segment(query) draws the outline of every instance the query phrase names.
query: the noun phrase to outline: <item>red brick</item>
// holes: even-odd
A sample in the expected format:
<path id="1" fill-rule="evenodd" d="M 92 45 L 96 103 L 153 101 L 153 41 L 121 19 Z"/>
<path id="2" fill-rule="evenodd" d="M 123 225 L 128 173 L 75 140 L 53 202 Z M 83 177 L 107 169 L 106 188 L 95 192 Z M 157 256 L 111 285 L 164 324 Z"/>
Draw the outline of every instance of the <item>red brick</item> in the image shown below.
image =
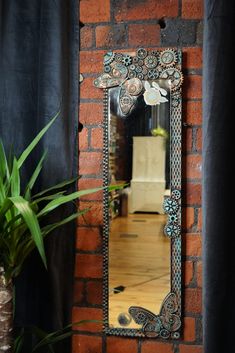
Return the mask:
<path id="1" fill-rule="evenodd" d="M 81 22 L 86 23 L 95 23 L 109 21 L 110 19 L 110 0 L 80 0 L 80 18 Z"/>
<path id="2" fill-rule="evenodd" d="M 187 124 L 197 125 L 201 125 L 202 123 L 202 102 L 200 101 L 189 101 L 183 104 L 183 113 L 184 119 Z"/>
<path id="3" fill-rule="evenodd" d="M 86 77 L 80 85 L 80 98 L 83 99 L 102 99 L 103 97 L 103 89 L 102 89 L 95 87 L 93 83 L 95 79 L 94 77 Z"/>
<path id="4" fill-rule="evenodd" d="M 184 234 L 183 239 L 183 250 L 184 255 L 189 256 L 201 257 L 202 255 L 202 239 L 201 235 L 195 234 L 188 234 L 185 236 Z"/>
<path id="5" fill-rule="evenodd" d="M 203 0 L 182 0 L 182 18 L 193 19 L 202 19 L 203 17 Z"/>
<path id="6" fill-rule="evenodd" d="M 202 189 L 201 184 L 193 183 L 188 182 L 185 187 L 185 193 L 186 198 L 185 203 L 188 205 L 200 205 L 201 203 L 201 197 Z"/>
<path id="7" fill-rule="evenodd" d="M 84 320 L 94 321 L 92 322 L 84 323 L 81 325 L 74 325 L 74 330 L 84 331 L 97 332 L 101 332 L 102 328 L 103 314 L 101 309 L 93 308 L 78 307 L 74 307 L 73 310 L 73 323 L 78 323 Z M 98 322 L 93 322 L 95 321 L 100 321 Z"/>
<path id="8" fill-rule="evenodd" d="M 88 130 L 87 128 L 83 128 L 81 132 L 80 131 L 78 136 L 79 140 L 79 149 L 80 151 L 85 150 L 89 149 L 88 148 Z"/>
<path id="9" fill-rule="evenodd" d="M 102 339 L 101 337 L 93 336 L 73 335 L 73 348 L 72 353 L 102 353 Z"/>
<path id="10" fill-rule="evenodd" d="M 80 112 L 79 119 L 82 124 L 94 124 L 101 123 L 103 120 L 103 107 L 102 103 L 81 103 L 80 106 Z"/>
<path id="11" fill-rule="evenodd" d="M 103 181 L 102 179 L 87 179 L 83 178 L 78 180 L 78 189 L 81 190 L 97 188 L 102 187 Z M 86 200 L 93 201 L 101 201 L 103 198 L 103 194 L 102 189 L 101 191 L 89 194 L 82 197 L 79 199 L 84 201 Z"/>
<path id="12" fill-rule="evenodd" d="M 191 342 L 195 341 L 196 337 L 196 327 L 195 318 L 187 317 L 184 318 L 183 329 L 183 340 L 187 342 Z"/>
<path id="13" fill-rule="evenodd" d="M 203 347 L 201 346 L 197 346 L 183 345 L 181 344 L 179 345 L 180 349 L 179 353 L 203 353 Z"/>
<path id="14" fill-rule="evenodd" d="M 200 155 L 187 155 L 183 160 L 185 165 L 184 174 L 185 178 L 190 179 L 200 179 L 201 177 L 202 158 Z"/>
<path id="15" fill-rule="evenodd" d="M 85 213 L 86 214 L 82 217 L 79 217 L 78 222 L 79 225 L 91 225 L 95 226 L 102 225 L 103 223 L 103 206 L 102 202 L 85 202 L 81 201 L 79 205 L 79 209 L 81 210 L 85 209 L 89 209 L 89 211 Z"/>
<path id="16" fill-rule="evenodd" d="M 202 292 L 200 288 L 196 288 L 190 289 L 192 288 L 187 288 L 185 291 L 184 308 L 186 312 L 195 313 L 201 313 L 202 307 Z"/>
<path id="17" fill-rule="evenodd" d="M 96 46 L 99 47 L 105 47 L 112 48 L 118 46 L 125 46 L 126 42 L 127 35 L 126 34 L 126 28 L 124 24 L 118 24 L 114 25 L 101 25 L 96 27 Z"/>
<path id="18" fill-rule="evenodd" d="M 80 35 L 80 41 L 81 49 L 86 49 L 92 47 L 93 41 L 93 31 L 92 27 L 86 26 L 85 26 L 81 28 Z"/>
<path id="19" fill-rule="evenodd" d="M 83 251 L 97 251 L 101 250 L 102 243 L 101 238 L 100 229 L 98 228 L 92 227 L 86 228 L 82 227 L 78 227 L 77 231 L 76 242 L 76 248 Z"/>
<path id="20" fill-rule="evenodd" d="M 100 75 L 103 71 L 103 57 L 105 53 L 105 51 L 81 51 L 80 54 L 80 71 L 82 74 L 87 73 L 91 74 L 92 73 L 100 73 Z"/>
<path id="21" fill-rule="evenodd" d="M 157 24 L 130 24 L 129 27 L 128 38 L 129 36 L 129 45 L 134 46 L 132 47 L 145 46 L 158 46 L 160 42 L 160 26 Z"/>
<path id="22" fill-rule="evenodd" d="M 197 285 L 200 287 L 202 287 L 202 262 L 200 261 L 198 261 L 197 266 L 197 270 L 196 274 L 197 280 Z"/>
<path id="23" fill-rule="evenodd" d="M 84 282 L 82 281 L 76 280 L 74 284 L 74 302 L 77 304 L 81 304 L 83 302 L 84 298 Z"/>
<path id="24" fill-rule="evenodd" d="M 196 138 L 196 150 L 200 152 L 202 151 L 202 129 L 200 128 L 197 129 Z"/>
<path id="25" fill-rule="evenodd" d="M 185 76 L 182 91 L 183 89 L 183 97 L 187 99 L 203 98 L 202 97 L 202 77 L 198 75 L 188 75 L 190 76 Z"/>
<path id="26" fill-rule="evenodd" d="M 101 173 L 102 165 L 102 153 L 100 152 L 81 152 L 80 155 L 80 160 L 79 165 L 80 163 L 79 173 L 80 175 L 99 174 Z"/>
<path id="27" fill-rule="evenodd" d="M 186 261 L 183 263 L 184 275 L 184 284 L 187 286 L 192 282 L 194 274 L 194 270 L 193 263 L 192 261 Z"/>
<path id="28" fill-rule="evenodd" d="M 141 353 L 151 353 L 155 352 L 160 353 L 173 353 L 174 351 L 173 344 L 162 343 L 154 341 L 145 340 L 142 342 L 142 346 Z"/>
<path id="29" fill-rule="evenodd" d="M 192 151 L 193 143 L 192 132 L 192 128 L 189 127 L 189 128 L 184 129 L 183 132 L 183 148 L 182 146 L 183 151 L 190 152 Z"/>
<path id="30" fill-rule="evenodd" d="M 187 48 L 183 48 L 183 68 L 192 69 L 192 68 L 197 69 L 203 68 L 202 67 L 202 48 L 198 47 L 198 48 L 189 47 Z"/>
<path id="31" fill-rule="evenodd" d="M 102 149 L 103 147 L 103 129 L 101 128 L 95 128 L 91 130 L 91 147 L 94 149 Z"/>
<path id="32" fill-rule="evenodd" d="M 114 7 L 115 19 L 118 21 L 135 20 L 154 19 L 164 17 L 176 17 L 178 14 L 178 0 L 163 0 L 159 1 L 153 0 L 138 1 L 134 0 L 119 0 L 114 2 Z"/>
<path id="33" fill-rule="evenodd" d="M 195 223 L 195 211 L 193 207 L 183 207 L 182 210 L 182 226 L 184 230 L 190 231 L 193 227 Z"/>
<path id="34" fill-rule="evenodd" d="M 109 337 L 108 337 L 107 338 L 107 344 L 106 353 L 137 353 L 138 347 L 138 343 L 136 339 L 130 338 Z"/>
<path id="35" fill-rule="evenodd" d="M 202 208 L 199 208 L 198 211 L 198 222 L 197 227 L 200 232 L 202 229 Z"/>
<path id="36" fill-rule="evenodd" d="M 132 48 L 130 47 L 127 49 L 123 49 L 122 48 L 121 53 L 125 53 L 129 55 L 134 56 L 136 55 L 136 48 Z M 118 50 L 113 50 L 114 53 L 120 53 L 120 50 L 116 49 Z"/>
<path id="37" fill-rule="evenodd" d="M 87 284 L 87 301 L 89 304 L 96 305 L 102 305 L 102 299 L 103 291 L 102 286 L 103 286 L 102 282 L 94 281 L 89 281 Z"/>
<path id="38" fill-rule="evenodd" d="M 77 254 L 76 257 L 75 273 L 75 277 L 88 278 L 101 278 L 102 276 L 103 269 L 102 268 L 102 256 L 100 255 L 81 254 Z"/>

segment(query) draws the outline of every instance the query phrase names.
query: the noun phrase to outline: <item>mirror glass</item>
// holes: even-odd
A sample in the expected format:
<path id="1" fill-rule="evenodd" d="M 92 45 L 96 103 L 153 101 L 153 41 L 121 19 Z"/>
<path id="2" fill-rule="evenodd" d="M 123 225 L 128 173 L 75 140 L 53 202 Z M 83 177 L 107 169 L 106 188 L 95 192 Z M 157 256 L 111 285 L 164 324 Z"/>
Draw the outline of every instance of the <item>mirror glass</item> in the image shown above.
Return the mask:
<path id="1" fill-rule="evenodd" d="M 94 82 L 95 87 L 104 89 L 104 147 L 103 151 L 104 209 L 103 239 L 104 277 L 104 331 L 110 335 L 145 337 L 158 337 L 162 339 L 179 339 L 181 324 L 181 130 L 181 109 L 181 86 L 183 79 L 181 68 L 181 51 L 177 49 L 153 50 L 149 51 L 140 47 L 135 53 L 119 53 L 107 52 L 104 56 L 104 71 Z"/>
<path id="2" fill-rule="evenodd" d="M 132 305 L 143 307 L 153 312 L 159 312 L 163 300 L 170 291 L 170 240 L 164 233 L 164 228 L 167 222 L 167 217 L 163 209 L 164 198 L 170 194 L 170 157 L 169 152 L 170 130 L 170 82 L 166 80 L 155 80 L 157 84 L 167 90 L 166 102 L 159 105 L 147 105 L 142 94 L 138 99 L 135 107 L 128 116 L 123 116 L 119 108 L 120 87 L 110 88 L 108 93 L 109 119 L 109 170 L 110 184 L 128 184 L 123 190 L 113 191 L 110 196 L 111 205 L 110 210 L 109 263 L 109 325 L 113 327 L 139 327 L 132 319 L 128 311 Z"/>

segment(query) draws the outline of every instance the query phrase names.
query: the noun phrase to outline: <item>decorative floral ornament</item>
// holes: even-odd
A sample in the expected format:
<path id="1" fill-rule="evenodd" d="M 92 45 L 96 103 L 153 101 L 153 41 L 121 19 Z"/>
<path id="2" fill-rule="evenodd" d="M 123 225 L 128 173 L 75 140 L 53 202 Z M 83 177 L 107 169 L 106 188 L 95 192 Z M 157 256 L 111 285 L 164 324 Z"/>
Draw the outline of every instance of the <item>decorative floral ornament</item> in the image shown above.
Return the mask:
<path id="1" fill-rule="evenodd" d="M 144 86 L 145 87 L 144 98 L 146 104 L 151 106 L 158 105 L 161 103 L 162 103 L 168 102 L 168 98 L 163 97 L 167 95 L 167 91 L 159 86 L 156 82 L 152 82 L 152 88 L 148 81 L 145 81 Z"/>

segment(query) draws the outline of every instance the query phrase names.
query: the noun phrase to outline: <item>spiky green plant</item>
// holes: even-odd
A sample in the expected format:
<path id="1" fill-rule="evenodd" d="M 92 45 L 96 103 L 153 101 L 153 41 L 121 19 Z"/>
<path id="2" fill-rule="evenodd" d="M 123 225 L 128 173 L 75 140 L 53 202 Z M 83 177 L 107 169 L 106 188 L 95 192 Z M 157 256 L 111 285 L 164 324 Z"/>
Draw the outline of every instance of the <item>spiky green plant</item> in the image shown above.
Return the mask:
<path id="1" fill-rule="evenodd" d="M 55 223 L 47 224 L 44 221 L 46 216 L 60 206 L 76 200 L 85 195 L 96 192 L 103 188 L 97 188 L 78 191 L 68 194 L 66 189 L 78 179 L 74 179 L 62 182 L 36 194 L 33 194 L 33 188 L 42 168 L 47 153 L 43 154 L 29 180 L 24 190 L 22 190 L 21 183 L 21 169 L 27 159 L 38 143 L 59 115 L 59 112 L 38 134 L 18 158 L 15 156 L 7 158 L 2 141 L 0 141 L 0 319 L 1 323 L 0 328 L 0 352 L 12 352 L 13 347 L 12 342 L 13 310 L 12 301 L 13 297 L 12 284 L 12 280 L 21 273 L 25 260 L 36 247 L 46 268 L 47 266 L 44 245 L 44 238 L 55 229 L 67 223 L 76 219 L 88 210 L 78 211 Z"/>
<path id="2" fill-rule="evenodd" d="M 78 322 L 71 324 L 59 330 L 49 333 L 34 326 L 30 327 L 26 329 L 22 328 L 20 332 L 16 338 L 14 342 L 14 353 L 19 353 L 24 352 L 24 344 L 28 337 L 31 341 L 34 337 L 38 342 L 31 348 L 31 353 L 55 353 L 54 348 L 66 339 L 72 336 L 73 332 L 72 327 L 78 327 L 84 324 L 91 323 L 96 323 L 100 324 L 103 322 L 99 320 L 82 320 Z"/>
<path id="3" fill-rule="evenodd" d="M 18 275 L 22 269 L 25 260 L 35 247 L 36 247 L 46 268 L 46 259 L 43 239 L 53 230 L 75 219 L 87 210 L 79 211 L 56 223 L 41 226 L 43 219 L 51 212 L 60 206 L 66 204 L 83 196 L 100 190 L 101 188 L 88 189 L 66 194 L 66 188 L 77 180 L 75 179 L 62 182 L 38 193 L 33 195 L 32 190 L 42 168 L 47 153 L 43 154 L 36 167 L 24 190 L 21 190 L 21 178 L 20 173 L 23 165 L 27 158 L 57 117 L 58 113 L 40 132 L 18 158 L 14 157 L 9 161 L 6 156 L 2 142 L 0 140 L 0 264 L 4 269 L 6 282 Z"/>

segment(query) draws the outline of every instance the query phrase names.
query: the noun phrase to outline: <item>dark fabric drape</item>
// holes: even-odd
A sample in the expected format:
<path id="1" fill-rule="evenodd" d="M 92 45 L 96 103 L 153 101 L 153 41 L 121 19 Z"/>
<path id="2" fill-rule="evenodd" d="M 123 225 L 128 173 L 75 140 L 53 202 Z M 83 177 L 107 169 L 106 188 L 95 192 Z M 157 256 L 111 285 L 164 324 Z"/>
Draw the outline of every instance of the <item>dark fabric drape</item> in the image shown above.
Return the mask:
<path id="1" fill-rule="evenodd" d="M 29 175 L 44 150 L 48 148 L 48 155 L 37 188 L 42 189 L 66 179 L 72 178 L 77 172 L 76 146 L 77 128 L 78 78 L 77 67 L 78 53 L 77 0 L 0 0 L 0 136 L 7 150 L 13 145 L 16 154 L 22 151 L 39 131 L 60 109 L 61 114 L 45 136 L 24 170 L 24 178 Z M 65 227 L 49 237 L 46 242 L 46 247 L 49 270 L 45 271 L 36 252 L 31 257 L 16 284 L 16 325 L 23 326 L 34 324 L 46 330 L 54 330 L 62 327 L 71 322 L 72 294 L 74 262 L 74 245 L 75 223 L 71 223 Z M 54 216 L 59 219 L 72 211 L 72 206 L 67 208 L 64 207 Z M 61 352 L 70 352 L 70 347 L 61 345 Z"/>
<path id="2" fill-rule="evenodd" d="M 234 90 L 235 74 L 233 69 L 235 61 L 234 46 L 235 24 L 235 2 L 231 0 L 205 0 L 204 42 L 203 91 L 203 200 L 203 245 L 204 277 L 203 294 L 204 339 L 205 353 L 235 352 L 234 337 L 235 297 L 235 239 L 232 221 L 234 217 L 232 213 L 233 166 L 234 155 L 232 155 L 233 128 L 234 122 Z"/>

